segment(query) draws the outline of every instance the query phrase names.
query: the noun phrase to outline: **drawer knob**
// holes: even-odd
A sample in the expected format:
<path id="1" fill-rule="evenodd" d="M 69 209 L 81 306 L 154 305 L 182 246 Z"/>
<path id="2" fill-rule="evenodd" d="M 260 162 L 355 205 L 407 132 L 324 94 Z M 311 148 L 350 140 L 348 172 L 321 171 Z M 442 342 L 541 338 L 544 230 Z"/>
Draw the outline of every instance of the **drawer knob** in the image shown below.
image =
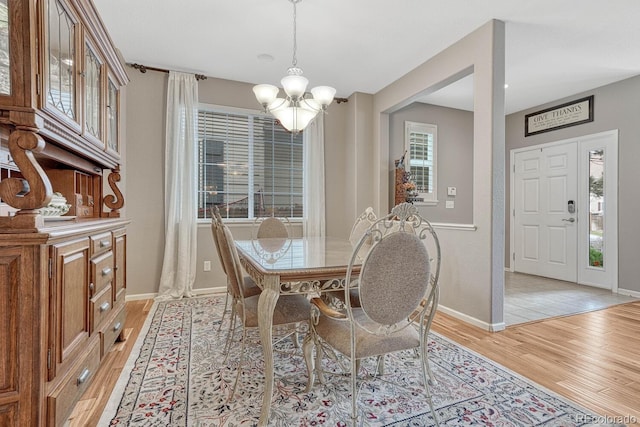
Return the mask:
<path id="1" fill-rule="evenodd" d="M 93 282 L 92 281 L 89 285 L 89 289 L 92 294 L 93 294 L 94 290 L 95 290 L 95 286 Z"/>
<path id="2" fill-rule="evenodd" d="M 104 302 L 99 308 L 100 312 L 103 312 L 109 309 L 110 307 L 110 303 L 108 302 Z"/>
<path id="3" fill-rule="evenodd" d="M 121 328 L 122 327 L 122 323 L 121 322 L 118 322 L 114 325 L 113 330 L 114 332 L 118 332 Z"/>
<path id="4" fill-rule="evenodd" d="M 77 385 L 81 385 L 86 382 L 90 375 L 91 374 L 88 368 L 85 368 L 77 379 Z"/>
<path id="5" fill-rule="evenodd" d="M 102 269 L 102 276 L 106 276 L 110 274 L 112 270 L 110 267 L 109 267 Z"/>
<path id="6" fill-rule="evenodd" d="M 100 247 L 102 248 L 110 246 L 110 241 L 108 240 L 101 240 L 99 244 Z"/>

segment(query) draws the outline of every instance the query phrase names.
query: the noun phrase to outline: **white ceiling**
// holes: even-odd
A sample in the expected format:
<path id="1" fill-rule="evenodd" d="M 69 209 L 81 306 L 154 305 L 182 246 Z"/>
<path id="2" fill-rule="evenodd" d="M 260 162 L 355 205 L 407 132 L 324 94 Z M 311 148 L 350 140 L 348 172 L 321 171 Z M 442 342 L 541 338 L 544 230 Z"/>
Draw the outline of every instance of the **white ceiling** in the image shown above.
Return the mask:
<path id="1" fill-rule="evenodd" d="M 297 59 L 312 87 L 318 85 L 335 86 L 338 97 L 347 97 L 354 92 L 375 93 L 491 19 L 502 19 L 506 24 L 506 113 L 515 112 L 640 74 L 640 0 L 303 0 L 297 7 Z M 114 41 L 128 62 L 252 83 L 269 83 L 277 85 L 292 62 L 293 38 L 293 7 L 288 0 L 93 0 Z M 454 88 L 444 89 L 431 95 L 430 103 L 472 110 L 472 78 Z M 265 54 L 274 58 L 271 62 L 259 58 Z"/>

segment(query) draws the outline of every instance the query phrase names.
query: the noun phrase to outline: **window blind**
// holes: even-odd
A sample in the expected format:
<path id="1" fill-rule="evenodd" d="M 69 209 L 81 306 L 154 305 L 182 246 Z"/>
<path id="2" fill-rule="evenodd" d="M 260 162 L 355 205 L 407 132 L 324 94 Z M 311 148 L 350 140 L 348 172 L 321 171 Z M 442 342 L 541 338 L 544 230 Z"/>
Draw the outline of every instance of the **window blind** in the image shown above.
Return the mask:
<path id="1" fill-rule="evenodd" d="M 199 218 L 210 218 L 210 207 L 217 205 L 225 218 L 251 218 L 263 216 L 271 216 L 302 217 L 303 167 L 302 134 L 293 135 L 282 128 L 273 118 L 257 115 L 219 111 L 201 110 L 198 117 L 199 161 Z"/>
<path id="2" fill-rule="evenodd" d="M 415 132 L 410 133 L 409 137 L 410 145 L 410 168 L 411 176 L 416 185 L 418 192 L 425 193 L 431 193 L 433 190 L 432 186 L 433 180 L 433 137 L 432 133 Z"/>

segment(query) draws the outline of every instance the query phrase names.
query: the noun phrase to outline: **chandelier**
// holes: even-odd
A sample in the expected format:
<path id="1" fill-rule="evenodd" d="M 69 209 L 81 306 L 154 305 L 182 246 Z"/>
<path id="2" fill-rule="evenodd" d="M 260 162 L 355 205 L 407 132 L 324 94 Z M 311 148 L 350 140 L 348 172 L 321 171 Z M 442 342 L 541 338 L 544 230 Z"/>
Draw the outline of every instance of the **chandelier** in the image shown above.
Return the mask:
<path id="1" fill-rule="evenodd" d="M 262 105 L 264 113 L 270 113 L 289 131 L 296 133 L 304 129 L 320 111 L 324 113 L 333 100 L 336 90 L 328 86 L 318 86 L 311 89 L 312 98 L 304 98 L 309 80 L 302 76 L 303 72 L 297 65 L 296 52 L 297 48 L 296 33 L 296 4 L 302 0 L 289 0 L 293 6 L 293 56 L 292 65 L 287 71 L 287 75 L 280 81 L 286 94 L 286 98 L 278 98 L 279 88 L 273 85 L 265 84 L 254 85 L 253 90 L 258 101 Z"/>

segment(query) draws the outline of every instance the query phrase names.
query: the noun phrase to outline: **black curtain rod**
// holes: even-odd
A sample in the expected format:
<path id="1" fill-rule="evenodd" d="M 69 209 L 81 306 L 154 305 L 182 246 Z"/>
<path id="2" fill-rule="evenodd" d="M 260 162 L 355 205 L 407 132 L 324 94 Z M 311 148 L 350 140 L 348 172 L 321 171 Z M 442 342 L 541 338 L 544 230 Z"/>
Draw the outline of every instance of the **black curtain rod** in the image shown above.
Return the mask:
<path id="1" fill-rule="evenodd" d="M 133 68 L 139 70 L 141 73 L 145 73 L 149 70 L 161 72 L 165 73 L 169 73 L 171 71 L 169 70 L 155 67 L 147 66 L 141 64 L 133 63 L 127 63 L 127 65 Z M 337 102 L 335 103 L 339 104 L 344 102 L 348 102 L 348 98 L 337 98 L 337 97 L 333 99 Z M 207 76 L 200 74 L 195 74 L 196 80 L 206 80 Z"/>
<path id="2" fill-rule="evenodd" d="M 142 73 L 146 73 L 148 70 L 161 72 L 165 73 L 169 73 L 171 71 L 169 70 L 155 67 L 147 66 L 141 64 L 133 63 L 127 63 L 127 65 L 133 68 L 138 70 Z M 208 77 L 202 74 L 195 74 L 196 81 L 197 80 L 206 80 L 207 78 Z"/>

